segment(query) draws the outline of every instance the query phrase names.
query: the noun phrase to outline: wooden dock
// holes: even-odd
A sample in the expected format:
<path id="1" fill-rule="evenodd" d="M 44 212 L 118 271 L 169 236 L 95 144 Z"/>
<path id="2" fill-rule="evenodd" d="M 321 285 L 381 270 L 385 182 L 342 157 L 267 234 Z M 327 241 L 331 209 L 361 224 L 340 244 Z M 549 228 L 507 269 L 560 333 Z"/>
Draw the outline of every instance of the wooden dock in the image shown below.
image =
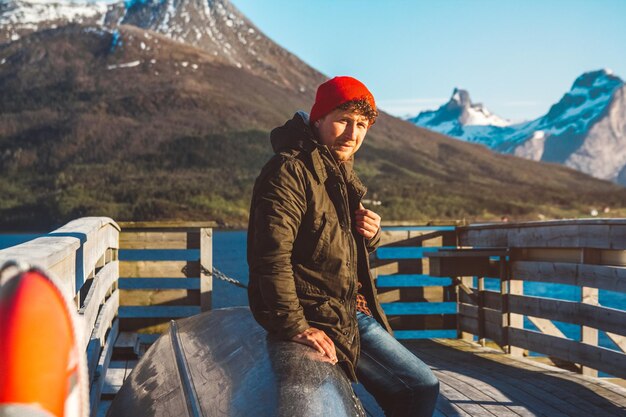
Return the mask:
<path id="1" fill-rule="evenodd" d="M 382 248 L 370 260 L 381 300 L 398 338 L 434 369 L 442 385 L 437 411 L 438 416 L 626 416 L 626 390 L 614 382 L 626 377 L 626 311 L 601 305 L 600 290 L 626 294 L 626 219 L 594 219 L 524 223 L 421 228 L 385 232 Z M 53 272 L 65 285 L 64 294 L 74 300 L 85 329 L 85 351 L 88 361 L 91 415 L 104 416 L 112 399 L 137 362 L 171 320 L 211 309 L 212 283 L 212 233 L 211 224 L 126 224 L 123 228 L 108 218 L 80 218 L 40 239 L 0 251 L 0 262 L 18 258 Z M 578 300 L 561 300 L 525 294 L 524 282 L 560 283 L 578 288 Z M 152 250 L 195 249 L 199 255 L 192 259 L 163 260 L 119 259 L 119 250 Z M 415 250 L 420 256 L 392 258 L 383 254 L 388 247 Z M 579 338 L 567 337 L 558 327 L 564 321 L 580 328 Z M 382 416 L 370 397 L 363 395 L 363 403 L 372 415 Z M 599 345 L 601 333 L 613 343 L 612 349 Z M 499 280 L 499 289 L 487 288 L 485 283 L 488 278 Z M 611 374 L 617 379 L 597 378 L 598 371 Z M 529 358 L 529 350 L 544 355 L 544 359 Z M 561 367 L 544 364 L 548 357 Z M 524 325 L 525 320 L 533 324 L 532 329 Z M 422 337 L 444 337 L 428 340 Z"/>
<path id="2" fill-rule="evenodd" d="M 525 358 L 515 358 L 499 350 L 482 347 L 478 344 L 455 339 L 436 339 L 404 342 L 406 346 L 431 367 L 440 381 L 440 395 L 436 416 L 509 417 L 554 416 L 565 417 L 618 417 L 626 415 L 626 389 L 600 379 L 561 369 Z"/>

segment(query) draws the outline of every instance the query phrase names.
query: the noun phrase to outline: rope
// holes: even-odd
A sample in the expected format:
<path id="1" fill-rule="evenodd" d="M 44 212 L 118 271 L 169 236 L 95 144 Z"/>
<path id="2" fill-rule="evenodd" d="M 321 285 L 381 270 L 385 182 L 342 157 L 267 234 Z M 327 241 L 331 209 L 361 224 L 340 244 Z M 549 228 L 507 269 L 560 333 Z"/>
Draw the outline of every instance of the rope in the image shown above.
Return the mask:
<path id="1" fill-rule="evenodd" d="M 212 272 L 207 269 L 201 265 L 202 273 L 208 275 L 212 275 L 213 277 L 229 283 L 241 288 L 247 289 L 249 287 L 236 279 L 228 276 L 222 272 L 218 270 L 214 265 Z"/>

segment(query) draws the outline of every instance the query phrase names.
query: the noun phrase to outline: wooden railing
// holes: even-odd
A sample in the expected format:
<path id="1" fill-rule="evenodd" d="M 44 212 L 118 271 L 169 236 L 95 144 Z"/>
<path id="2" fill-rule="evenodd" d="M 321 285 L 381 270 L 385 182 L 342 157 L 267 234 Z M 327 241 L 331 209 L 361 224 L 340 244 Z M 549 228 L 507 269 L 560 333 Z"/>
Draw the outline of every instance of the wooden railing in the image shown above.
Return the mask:
<path id="1" fill-rule="evenodd" d="M 371 255 L 371 270 L 376 281 L 379 299 L 387 315 L 395 335 L 399 339 L 416 339 L 437 337 L 448 338 L 456 337 L 456 328 L 457 299 L 455 285 L 449 277 L 434 277 L 430 275 L 429 264 L 425 254 L 436 252 L 445 248 L 456 248 L 455 225 L 447 226 L 411 226 L 385 227 L 381 237 L 381 243 L 378 250 Z"/>
<path id="2" fill-rule="evenodd" d="M 125 331 L 157 335 L 168 329 L 170 320 L 189 316 L 211 309 L 212 291 L 212 228 L 216 224 L 209 222 L 122 222 L 120 238 L 120 309 L 121 327 Z"/>
<path id="3" fill-rule="evenodd" d="M 114 344 L 119 332 L 119 322 L 117 318 L 119 302 L 119 291 L 117 287 L 119 272 L 119 264 L 117 259 L 119 227 L 112 219 L 100 217 L 90 217 L 75 220 L 49 234 L 19 245 L 5 249 L 0 251 L 0 265 L 10 261 L 26 262 L 32 266 L 40 268 L 54 276 L 66 298 L 74 301 L 79 317 L 78 329 L 79 337 L 87 358 L 88 377 L 90 384 L 90 412 L 94 416 L 98 407 L 105 374 L 110 362 Z"/>
<path id="4" fill-rule="evenodd" d="M 580 365 L 582 373 L 593 375 L 600 371 L 622 378 L 626 377 L 626 311 L 601 305 L 599 301 L 599 292 L 603 290 L 626 294 L 626 219 L 592 219 L 467 226 L 457 229 L 459 249 L 429 254 L 432 275 L 452 277 L 456 280 L 459 307 L 458 322 L 459 337 L 470 338 L 474 335 L 481 339 L 487 338 L 496 342 L 512 355 L 522 355 L 526 350 L 543 354 Z M 531 282 L 562 284 L 576 287 L 577 296 L 574 301 L 524 294 L 524 284 Z M 580 329 L 580 335 L 568 338 L 554 321 L 573 324 Z M 618 349 L 599 346 L 599 332 L 604 332 Z M 499 279 L 498 290 L 486 289 L 485 280 L 490 277 Z"/>
<path id="5" fill-rule="evenodd" d="M 120 226 L 109 218 L 92 217 L 77 219 L 48 234 L 25 243 L 0 251 L 0 266 L 8 261 L 26 262 L 53 275 L 60 284 L 65 297 L 74 301 L 79 317 L 79 332 L 83 334 L 81 342 L 87 358 L 88 379 L 90 386 L 90 415 L 97 415 L 102 398 L 109 400 L 117 388 L 109 386 L 105 387 L 105 378 L 115 357 L 113 351 L 129 347 L 136 352 L 138 345 L 149 346 L 167 326 L 171 319 L 189 316 L 211 308 L 212 279 L 212 223 L 122 223 L 124 229 L 120 234 Z M 106 384 L 122 384 L 113 375 Z M 184 253 L 182 259 L 177 259 L 181 249 Z M 119 260 L 120 253 L 127 260 Z M 137 331 L 149 334 L 137 335 Z"/>
<path id="6" fill-rule="evenodd" d="M 514 356 L 528 351 L 537 352 L 579 364 L 584 373 L 594 375 L 599 371 L 626 378 L 626 311 L 599 305 L 599 292 L 603 290 L 626 294 L 626 220 L 603 220 L 599 219 L 481 225 L 417 227 L 383 231 L 382 246 L 371 258 L 372 271 L 376 278 L 380 299 L 398 338 L 449 337 L 492 339 Z M 58 278 L 68 299 L 74 300 L 84 331 L 83 343 L 88 362 L 92 416 L 98 408 L 105 376 L 121 331 L 154 333 L 150 342 L 166 327 L 170 319 L 192 315 L 211 308 L 212 278 L 212 224 L 125 223 L 121 236 L 119 226 L 109 218 L 79 218 L 43 237 L 0 251 L 0 261 L 21 260 L 50 272 Z M 558 283 L 578 287 L 579 297 L 574 302 L 524 294 L 524 282 Z M 580 327 L 580 338 L 567 338 L 553 321 L 571 323 Z M 603 332 L 620 350 L 599 346 L 599 332 Z M 498 278 L 498 288 L 488 288 L 487 278 Z M 123 261 L 117 260 L 120 247 L 126 250 Z M 186 252 L 180 258 L 162 250 Z"/>

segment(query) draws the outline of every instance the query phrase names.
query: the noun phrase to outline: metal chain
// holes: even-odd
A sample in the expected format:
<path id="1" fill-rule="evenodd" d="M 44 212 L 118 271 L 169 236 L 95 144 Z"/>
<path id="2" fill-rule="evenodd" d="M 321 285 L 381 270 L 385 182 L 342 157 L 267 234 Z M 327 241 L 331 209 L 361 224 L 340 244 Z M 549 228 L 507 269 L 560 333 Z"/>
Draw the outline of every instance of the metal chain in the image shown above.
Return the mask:
<path id="1" fill-rule="evenodd" d="M 215 278 L 219 279 L 232 284 L 241 288 L 247 289 L 248 287 L 235 278 L 229 277 L 221 271 L 219 271 L 214 265 L 212 273 L 203 266 L 201 265 L 202 273 L 207 275 L 211 275 Z"/>

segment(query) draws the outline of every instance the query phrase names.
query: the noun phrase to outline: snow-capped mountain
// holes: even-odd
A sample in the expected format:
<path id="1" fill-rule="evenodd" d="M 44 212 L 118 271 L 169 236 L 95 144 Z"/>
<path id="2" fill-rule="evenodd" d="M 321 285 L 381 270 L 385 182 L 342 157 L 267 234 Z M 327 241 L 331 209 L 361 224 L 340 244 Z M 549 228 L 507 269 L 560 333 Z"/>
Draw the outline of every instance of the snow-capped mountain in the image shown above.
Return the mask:
<path id="1" fill-rule="evenodd" d="M 471 142 L 481 142 L 482 138 L 490 136 L 495 127 L 504 127 L 509 126 L 510 122 L 492 113 L 480 103 L 472 103 L 469 94 L 466 90 L 455 88 L 450 100 L 438 109 L 433 111 L 426 111 L 422 112 L 417 116 L 409 120 L 417 125 L 425 127 L 447 135 L 465 140 Z"/>
<path id="2" fill-rule="evenodd" d="M 324 79 L 322 75 L 273 42 L 261 32 L 227 0 L 107 0 L 103 1 L 89 0 L 10 0 L 0 2 L 0 43 L 18 40 L 21 36 L 34 31 L 53 28 L 69 23 L 99 26 L 113 31 L 120 25 L 132 25 L 164 35 L 170 39 L 200 48 L 212 54 L 216 61 L 242 68 L 270 80 L 276 84 L 302 93 L 314 91 L 316 85 Z"/>
<path id="3" fill-rule="evenodd" d="M 599 178 L 610 180 L 626 186 L 626 87 L 623 81 L 608 69 L 585 73 L 577 78 L 569 91 L 543 116 L 534 120 L 517 124 L 506 124 L 499 118 L 490 114 L 482 105 L 472 104 L 466 91 L 455 89 L 450 101 L 436 110 L 424 112 L 409 120 L 418 125 L 464 140 L 483 144 L 493 150 L 535 160 L 560 163 Z M 480 111 L 480 117 L 473 116 Z"/>

